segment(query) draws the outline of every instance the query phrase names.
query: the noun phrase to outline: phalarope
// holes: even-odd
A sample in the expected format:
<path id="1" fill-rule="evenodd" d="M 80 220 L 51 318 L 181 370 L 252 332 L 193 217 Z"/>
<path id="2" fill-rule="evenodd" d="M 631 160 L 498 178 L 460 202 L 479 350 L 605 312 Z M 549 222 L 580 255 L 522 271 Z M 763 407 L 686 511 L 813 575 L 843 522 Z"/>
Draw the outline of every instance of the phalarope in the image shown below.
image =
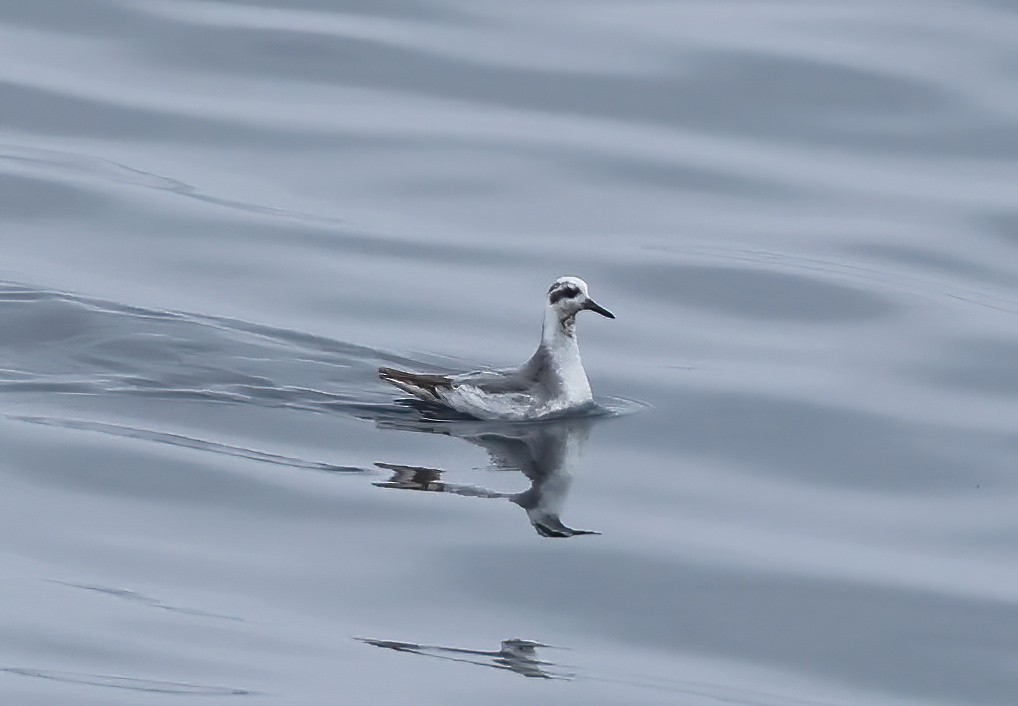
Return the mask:
<path id="1" fill-rule="evenodd" d="M 477 371 L 454 375 L 427 374 L 403 371 L 385 367 L 379 368 L 379 377 L 421 400 L 443 404 L 451 408 L 478 418 L 520 420 L 535 419 L 590 405 L 593 399 L 589 382 L 580 357 L 575 331 L 576 317 L 580 311 L 591 310 L 613 320 L 615 315 L 589 298 L 587 283 L 576 277 L 564 276 L 557 279 L 548 290 L 541 341 L 531 358 L 519 367 L 503 370 Z"/>

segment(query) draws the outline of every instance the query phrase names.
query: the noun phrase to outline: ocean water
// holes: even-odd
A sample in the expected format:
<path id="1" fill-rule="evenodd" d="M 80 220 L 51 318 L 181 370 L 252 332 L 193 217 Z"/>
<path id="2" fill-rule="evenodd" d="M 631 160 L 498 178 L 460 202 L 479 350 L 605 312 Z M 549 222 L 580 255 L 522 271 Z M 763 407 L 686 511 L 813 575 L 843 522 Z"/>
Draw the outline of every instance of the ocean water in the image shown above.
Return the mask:
<path id="1" fill-rule="evenodd" d="M 0 701 L 6 706 L 200 704 L 494 704 L 1013 705 L 1018 688 L 1018 5 L 988 0 L 494 2 L 489 0 L 0 0 Z M 472 422 L 413 407 L 375 377 L 379 364 L 442 371 L 521 363 L 537 344 L 544 291 L 557 275 L 578 274 L 618 320 L 580 317 L 581 350 L 602 414 L 527 426 Z"/>

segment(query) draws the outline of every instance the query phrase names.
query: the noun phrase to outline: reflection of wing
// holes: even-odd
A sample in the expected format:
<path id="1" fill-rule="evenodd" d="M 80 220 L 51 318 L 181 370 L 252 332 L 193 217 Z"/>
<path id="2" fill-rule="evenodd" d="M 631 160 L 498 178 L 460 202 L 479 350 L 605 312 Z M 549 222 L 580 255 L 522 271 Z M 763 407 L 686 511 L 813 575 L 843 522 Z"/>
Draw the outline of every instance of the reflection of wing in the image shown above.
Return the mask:
<path id="1" fill-rule="evenodd" d="M 386 483 L 375 483 L 376 486 L 385 487 L 393 487 L 426 490 L 439 483 L 442 471 L 438 469 L 382 463 L 374 464 L 381 468 L 394 471 L 393 477 Z"/>
<path id="2" fill-rule="evenodd" d="M 448 493 L 462 496 L 494 498 L 506 498 L 511 496 L 472 486 L 452 484 L 441 481 L 441 470 L 422 467 L 399 465 L 378 462 L 374 465 L 395 472 L 388 481 L 372 483 L 377 487 Z"/>

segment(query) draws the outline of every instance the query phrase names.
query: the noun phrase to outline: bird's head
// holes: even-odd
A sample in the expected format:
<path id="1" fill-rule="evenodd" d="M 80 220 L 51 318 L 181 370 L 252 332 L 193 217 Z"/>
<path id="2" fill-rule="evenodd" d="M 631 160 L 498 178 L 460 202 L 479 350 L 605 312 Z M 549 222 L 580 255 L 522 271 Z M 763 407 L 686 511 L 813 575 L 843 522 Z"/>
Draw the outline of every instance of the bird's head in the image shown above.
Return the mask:
<path id="1" fill-rule="evenodd" d="M 590 298 L 587 283 L 578 277 L 570 276 L 561 276 L 548 289 L 547 302 L 548 307 L 554 311 L 558 320 L 566 327 L 571 327 L 576 315 L 582 310 L 589 310 L 611 319 L 616 318 L 613 314 Z"/>

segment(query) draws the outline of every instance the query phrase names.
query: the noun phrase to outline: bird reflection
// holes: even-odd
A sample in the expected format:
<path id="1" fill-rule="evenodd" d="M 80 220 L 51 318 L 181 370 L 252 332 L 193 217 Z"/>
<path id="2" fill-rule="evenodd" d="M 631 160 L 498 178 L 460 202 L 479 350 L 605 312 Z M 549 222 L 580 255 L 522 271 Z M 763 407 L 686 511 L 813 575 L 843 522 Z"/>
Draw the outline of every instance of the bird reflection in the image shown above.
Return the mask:
<path id="1" fill-rule="evenodd" d="M 447 483 L 442 480 L 443 470 L 416 466 L 379 463 L 374 465 L 394 472 L 387 481 L 375 483 L 377 487 L 448 493 L 465 496 L 508 500 L 524 509 L 531 524 L 541 536 L 557 538 L 599 533 L 594 531 L 570 528 L 561 521 L 560 516 L 580 453 L 595 418 L 589 416 L 529 423 L 466 423 L 408 424 L 393 420 L 379 421 L 380 426 L 450 435 L 480 446 L 488 452 L 492 469 L 520 471 L 530 480 L 531 486 L 522 492 L 504 493 L 473 486 Z"/>
<path id="2" fill-rule="evenodd" d="M 354 638 L 370 645 L 399 651 L 511 671 L 526 677 L 548 679 L 572 679 L 574 674 L 558 671 L 558 665 L 537 658 L 537 649 L 550 647 L 540 643 L 519 639 L 508 639 L 501 642 L 500 649 L 487 651 L 464 648 L 449 647 L 364 638 Z"/>

